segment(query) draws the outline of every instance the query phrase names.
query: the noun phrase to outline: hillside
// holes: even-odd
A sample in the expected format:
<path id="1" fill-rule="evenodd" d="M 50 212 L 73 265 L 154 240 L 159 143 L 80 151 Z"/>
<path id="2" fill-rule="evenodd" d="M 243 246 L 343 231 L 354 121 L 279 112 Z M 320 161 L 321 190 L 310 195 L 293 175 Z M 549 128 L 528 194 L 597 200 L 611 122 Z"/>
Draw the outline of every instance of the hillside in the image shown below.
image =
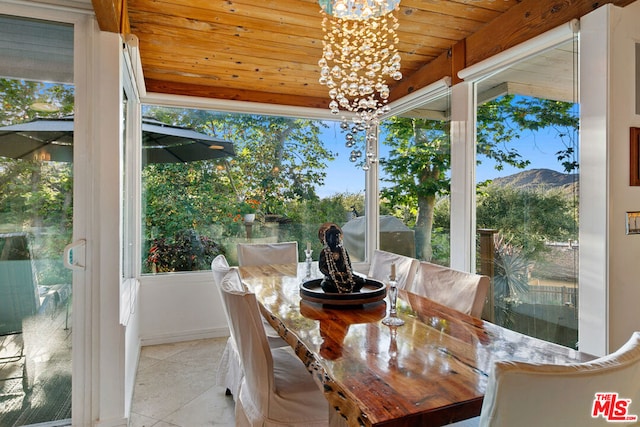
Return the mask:
<path id="1" fill-rule="evenodd" d="M 540 189 L 544 190 L 557 189 L 561 189 L 569 193 L 573 193 L 573 190 L 578 188 L 578 174 L 568 174 L 562 173 L 548 169 L 531 169 L 508 176 L 493 179 L 491 186 L 512 187 L 524 189 Z"/>

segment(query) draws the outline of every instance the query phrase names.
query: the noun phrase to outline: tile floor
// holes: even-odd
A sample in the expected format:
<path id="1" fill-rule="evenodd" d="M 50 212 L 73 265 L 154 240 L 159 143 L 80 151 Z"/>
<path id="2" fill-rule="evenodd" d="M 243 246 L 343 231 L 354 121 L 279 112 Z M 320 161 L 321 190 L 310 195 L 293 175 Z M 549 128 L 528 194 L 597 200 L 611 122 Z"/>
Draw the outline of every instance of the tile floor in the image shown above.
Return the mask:
<path id="1" fill-rule="evenodd" d="M 142 347 L 136 379 L 131 414 L 130 427 L 170 427 L 174 426 L 189 427 L 220 426 L 231 427 L 235 425 L 233 399 L 229 396 L 225 396 L 225 390 L 215 384 L 218 361 L 224 349 L 227 338 L 215 338 L 160 345 Z"/>

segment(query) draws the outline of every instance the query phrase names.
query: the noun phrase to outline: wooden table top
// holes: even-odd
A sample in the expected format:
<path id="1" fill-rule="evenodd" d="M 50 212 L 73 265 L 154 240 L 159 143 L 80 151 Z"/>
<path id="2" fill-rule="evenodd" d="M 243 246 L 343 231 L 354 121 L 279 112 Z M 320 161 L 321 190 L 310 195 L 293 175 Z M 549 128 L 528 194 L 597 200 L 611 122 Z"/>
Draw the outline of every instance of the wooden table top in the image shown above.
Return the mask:
<path id="1" fill-rule="evenodd" d="M 453 310 L 420 296 L 403 291 L 399 292 L 397 311 L 406 324 L 398 327 L 385 326 L 381 321 L 386 316 L 387 302 L 383 301 L 354 308 L 332 308 L 302 300 L 299 293 L 300 284 L 306 280 L 306 264 L 295 264 L 240 267 L 242 279 L 256 295 L 266 319 L 293 348 L 312 374 L 332 406 L 343 416 L 349 426 L 375 426 L 444 425 L 479 415 L 490 369 L 496 360 L 510 360 L 562 364 L 588 361 L 593 357 L 565 347 L 523 335 Z M 311 277 L 321 277 L 314 262 Z"/>

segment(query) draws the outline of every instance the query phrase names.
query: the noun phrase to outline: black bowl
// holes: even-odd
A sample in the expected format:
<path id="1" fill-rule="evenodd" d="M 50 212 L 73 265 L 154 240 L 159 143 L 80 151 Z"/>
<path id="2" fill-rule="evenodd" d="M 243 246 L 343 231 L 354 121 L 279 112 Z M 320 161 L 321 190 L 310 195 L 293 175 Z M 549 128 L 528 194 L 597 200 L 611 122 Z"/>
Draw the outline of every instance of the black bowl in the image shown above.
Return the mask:
<path id="1" fill-rule="evenodd" d="M 365 284 L 359 292 L 343 293 L 328 293 L 323 290 L 321 286 L 322 278 L 318 279 L 313 279 L 303 282 L 300 287 L 300 295 L 303 300 L 330 305 L 346 305 L 351 306 L 375 302 L 379 301 L 385 298 L 386 294 L 386 287 L 382 282 L 372 279 L 365 279 Z"/>

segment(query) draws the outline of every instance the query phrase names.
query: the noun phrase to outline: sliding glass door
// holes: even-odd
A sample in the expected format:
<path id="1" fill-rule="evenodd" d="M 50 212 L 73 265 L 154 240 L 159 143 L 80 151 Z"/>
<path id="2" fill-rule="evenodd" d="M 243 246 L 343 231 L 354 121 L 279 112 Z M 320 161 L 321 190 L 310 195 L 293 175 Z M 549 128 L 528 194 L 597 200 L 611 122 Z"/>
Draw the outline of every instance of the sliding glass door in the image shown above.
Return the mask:
<path id="1" fill-rule="evenodd" d="M 74 100 L 73 69 L 74 27 L 70 25 L 0 15 L 0 39 L 10 42 L 0 49 L 3 58 L 0 75 L 9 77 L 0 78 L 0 211 L 0 426 L 20 426 L 47 422 L 51 425 L 63 425 L 71 420 L 72 384 L 72 272 L 63 266 L 63 250 L 72 240 L 74 202 L 73 197 L 73 112 Z"/>

